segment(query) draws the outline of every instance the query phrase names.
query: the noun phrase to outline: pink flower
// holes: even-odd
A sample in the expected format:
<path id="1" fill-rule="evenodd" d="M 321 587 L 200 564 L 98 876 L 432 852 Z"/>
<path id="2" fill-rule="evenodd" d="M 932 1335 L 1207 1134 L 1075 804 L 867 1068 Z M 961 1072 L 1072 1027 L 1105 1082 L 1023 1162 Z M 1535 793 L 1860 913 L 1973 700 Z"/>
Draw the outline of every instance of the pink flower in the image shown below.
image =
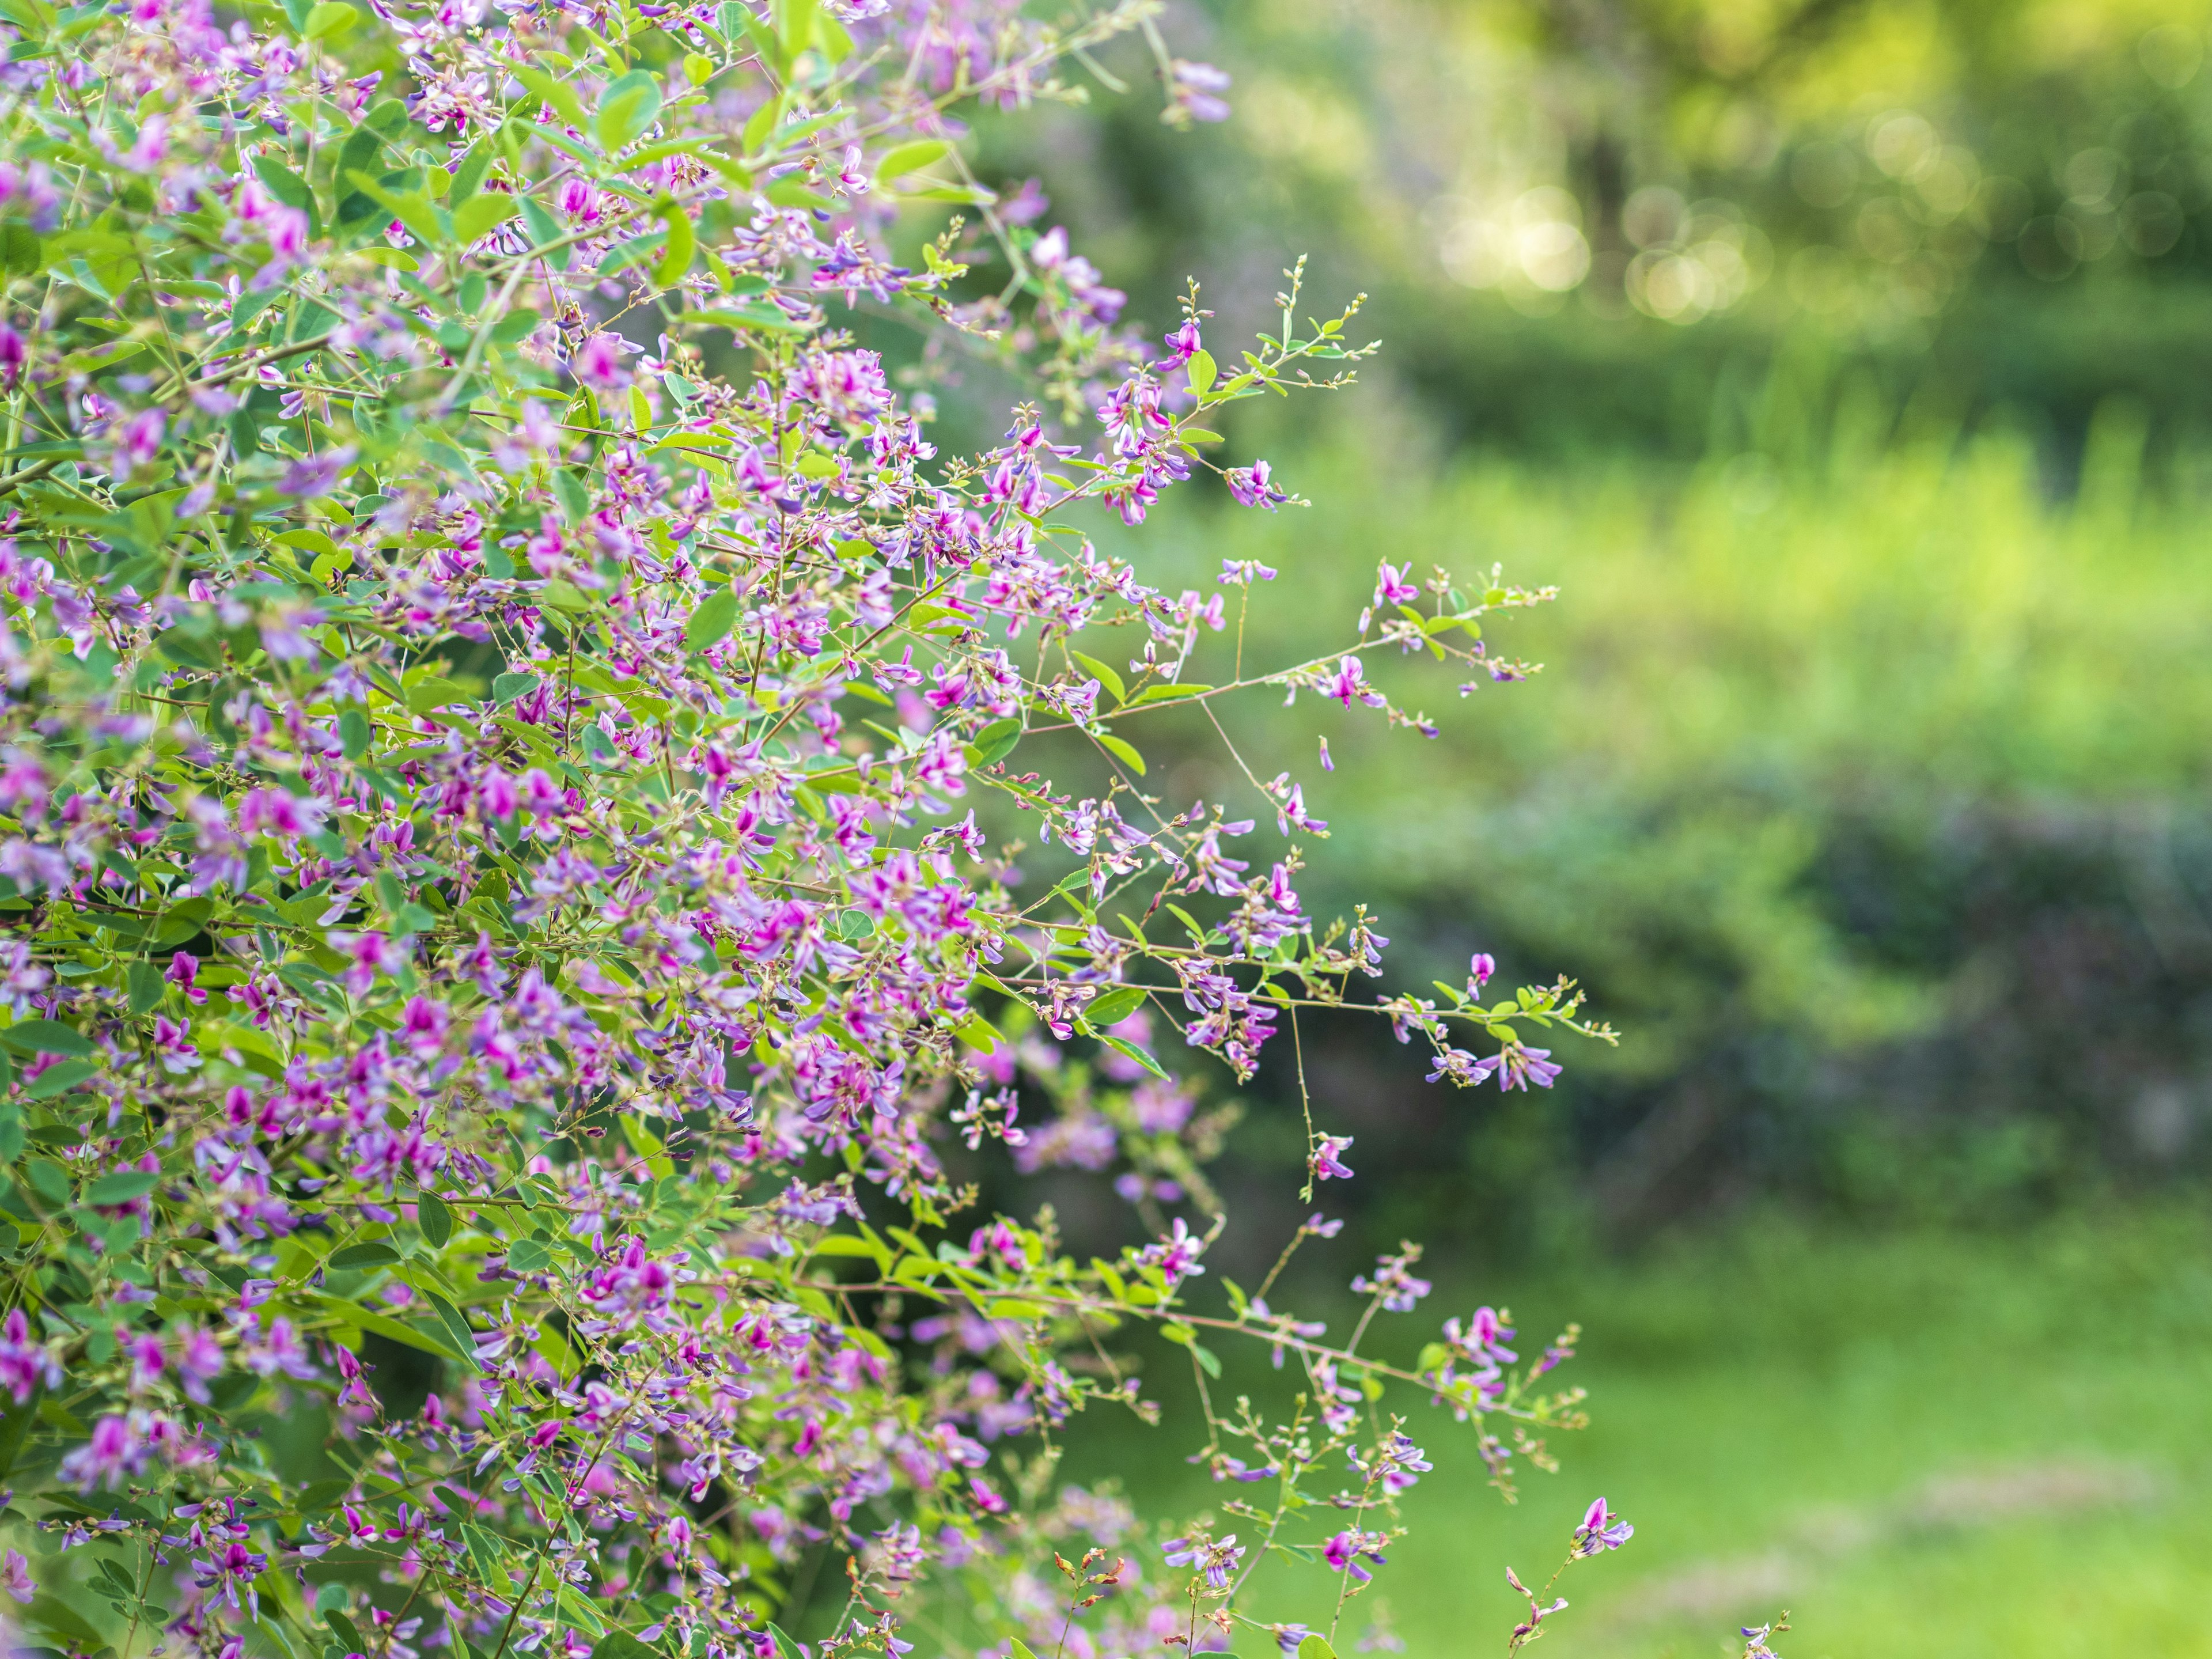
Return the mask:
<path id="1" fill-rule="evenodd" d="M 595 390 L 607 391 L 618 389 L 629 384 L 631 377 L 622 359 L 628 344 L 617 336 L 602 331 L 588 337 L 574 350 L 570 367 L 579 382 Z"/>
<path id="2" fill-rule="evenodd" d="M 159 453 L 167 427 L 167 412 L 157 406 L 137 411 L 124 422 L 115 436 L 111 467 L 118 477 L 126 477 L 153 461 Z"/>

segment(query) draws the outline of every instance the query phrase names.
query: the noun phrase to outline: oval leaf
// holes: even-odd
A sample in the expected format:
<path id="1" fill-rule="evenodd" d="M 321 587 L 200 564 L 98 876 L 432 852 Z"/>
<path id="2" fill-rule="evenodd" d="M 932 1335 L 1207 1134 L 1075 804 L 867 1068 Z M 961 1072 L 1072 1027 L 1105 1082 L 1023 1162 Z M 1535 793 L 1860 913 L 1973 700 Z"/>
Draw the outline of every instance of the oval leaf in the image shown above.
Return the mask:
<path id="1" fill-rule="evenodd" d="M 41 1018 L 22 1021 L 0 1030 L 0 1045 L 22 1054 L 51 1053 L 73 1056 L 89 1056 L 94 1052 L 91 1044 L 78 1030 L 52 1020 Z"/>
<path id="2" fill-rule="evenodd" d="M 160 1180 L 159 1171 L 123 1170 L 104 1176 L 93 1182 L 84 1191 L 85 1202 L 96 1206 L 116 1206 L 128 1203 L 149 1193 Z"/>
<path id="3" fill-rule="evenodd" d="M 1146 767 L 1142 757 L 1133 746 L 1110 733 L 1096 733 L 1094 738 L 1100 745 L 1140 776 L 1146 775 Z"/>
<path id="4" fill-rule="evenodd" d="M 696 653 L 726 637 L 735 622 L 739 602 L 733 591 L 723 587 L 704 599 L 695 610 L 685 626 L 684 642 L 688 652 Z"/>

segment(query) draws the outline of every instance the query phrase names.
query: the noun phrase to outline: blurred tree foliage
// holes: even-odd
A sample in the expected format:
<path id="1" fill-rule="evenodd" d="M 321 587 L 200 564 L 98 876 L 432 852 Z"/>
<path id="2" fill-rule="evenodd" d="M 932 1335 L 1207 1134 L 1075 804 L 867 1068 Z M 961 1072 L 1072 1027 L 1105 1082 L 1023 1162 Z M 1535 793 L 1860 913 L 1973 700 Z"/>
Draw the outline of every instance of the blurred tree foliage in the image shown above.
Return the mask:
<path id="1" fill-rule="evenodd" d="M 1288 257 L 1310 252 L 1322 280 L 1368 288 L 1384 338 L 1412 344 L 1386 370 L 1415 383 L 1453 436 L 1555 456 L 1626 444 L 1688 459 L 1708 447 L 1702 410 L 1716 392 L 1759 375 L 1781 342 L 1814 332 L 1876 373 L 1896 405 L 1931 399 L 1968 418 L 2001 407 L 2036 428 L 2047 462 L 2069 471 L 2096 405 L 2117 393 L 2141 402 L 2160 447 L 2212 432 L 2204 283 L 2212 279 L 2212 73 L 2205 70 L 2208 8 L 2114 0 L 1210 0 L 1186 18 L 1206 52 L 1237 76 L 1230 122 L 1174 143 L 1130 100 L 1030 125 L 992 155 L 1009 179 L 1035 173 L 1090 254 L 1133 288 L 1137 313 L 1161 318 L 1193 270 L 1223 305 L 1262 307 Z M 1115 78 L 1146 73 L 1134 57 L 1099 66 Z"/>
<path id="2" fill-rule="evenodd" d="M 1449 713 L 1441 742 L 1358 740 L 1332 707 L 1338 774 L 1316 778 L 1310 705 L 1282 716 L 1259 774 L 1291 768 L 1334 830 L 1307 890 L 1325 914 L 1332 868 L 1392 869 L 1395 982 L 1417 989 L 1491 949 L 1511 975 L 1580 974 L 1630 1037 L 1615 1054 L 1574 1052 L 1557 1097 L 1452 1096 L 1364 1024 L 1306 1035 L 1317 1091 L 1351 1133 L 1371 1226 L 1583 1246 L 1766 1192 L 1863 1212 L 2009 1213 L 2092 1187 L 2203 1171 L 2212 1152 L 2212 598 L 2201 557 L 2212 424 L 2212 77 L 2204 6 L 2100 0 L 1208 0 L 1191 48 L 1235 75 L 1231 121 L 1170 143 L 1130 103 L 1064 112 L 986 153 L 1009 184 L 1034 175 L 1077 241 L 1163 327 L 1190 271 L 1231 328 L 1253 325 L 1291 256 L 1310 251 L 1321 291 L 1366 288 L 1384 355 L 1326 436 L 1248 418 L 1228 433 L 1235 460 L 1265 453 L 1314 508 L 1270 518 L 1194 501 L 1171 510 L 1197 586 L 1228 556 L 1264 558 L 1296 586 L 1254 614 L 1291 649 L 1311 619 L 1363 604 L 1376 560 L 1502 558 L 1516 580 L 1559 581 L 1564 600 L 1510 642 L 1552 665 L 1535 684 Z M 1169 713 L 1145 738 L 1168 800 L 1229 785 Z M 1248 1167 L 1297 1157 L 1295 1100 L 1251 1114 L 1237 1141 Z"/>

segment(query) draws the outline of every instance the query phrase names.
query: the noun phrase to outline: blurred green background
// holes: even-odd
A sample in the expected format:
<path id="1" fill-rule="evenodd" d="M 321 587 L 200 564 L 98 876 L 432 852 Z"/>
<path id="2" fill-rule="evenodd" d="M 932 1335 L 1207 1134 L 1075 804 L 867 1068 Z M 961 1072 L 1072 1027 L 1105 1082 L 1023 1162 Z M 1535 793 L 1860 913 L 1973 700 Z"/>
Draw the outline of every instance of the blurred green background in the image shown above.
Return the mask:
<path id="1" fill-rule="evenodd" d="M 2212 83 L 2205 6 L 2112 0 L 1222 0 L 1170 13 L 1170 39 L 1235 76 L 1230 121 L 1176 134 L 1140 94 L 986 130 L 987 177 L 1037 179 L 1081 249 L 1163 330 L 1187 276 L 1200 278 L 1215 350 L 1267 324 L 1283 267 L 1304 252 L 1316 315 L 1360 289 L 1383 352 L 1350 392 L 1243 412 L 1227 429 L 1231 460 L 1262 456 L 1311 507 L 1256 514 L 1205 485 L 1171 496 L 1139 536 L 1100 532 L 1167 585 L 1206 586 L 1222 557 L 1260 558 L 1284 573 L 1255 602 L 1248 661 L 1328 647 L 1366 600 L 1377 557 L 1559 586 L 1559 601 L 1491 634 L 1545 672 L 1466 700 L 1423 663 L 1369 666 L 1443 726 L 1431 743 L 1329 706 L 1251 702 L 1231 721 L 1255 773 L 1291 769 L 1331 830 L 1299 885 L 1322 917 L 1371 902 L 1394 939 L 1391 984 L 1419 990 L 1489 949 L 1514 981 L 1575 975 L 1626 1036 L 1618 1050 L 1562 1042 L 1569 1073 L 1548 1096 L 1450 1093 L 1371 1024 L 1314 1022 L 1304 1036 L 1319 1117 L 1356 1139 L 1348 1234 L 1307 1289 L 1322 1298 L 1400 1236 L 1427 1240 L 1439 1295 L 1408 1326 L 1504 1299 L 1543 1329 L 1583 1319 L 1598 1425 L 1508 1513 L 1445 1422 L 1414 1424 L 1438 1458 L 1382 1589 L 1415 1653 L 1482 1650 L 1511 1623 L 1501 1565 L 1547 1572 L 1582 1504 L 1602 1490 L 1644 1528 L 1625 1556 L 1577 1570 L 1552 1654 L 1715 1654 L 1737 1623 L 1796 1610 L 1790 1656 L 2212 1654 L 2212 1535 L 2189 1494 L 2212 1472 L 2212 1318 L 2202 1184 L 2212 1152 Z M 1237 1227 L 1220 1265 L 1248 1285 L 1291 1224 L 1302 1139 L 1287 1065 L 1255 1083 L 1221 1174 Z M 1203 720 L 1170 710 L 1123 722 L 1169 803 L 1250 795 Z M 1202 1506 L 1167 1438 L 1111 1432 L 1085 1455 Z M 943 387 L 950 417 L 993 392 L 981 371 Z M 1101 67 L 1141 83 L 1138 53 Z"/>

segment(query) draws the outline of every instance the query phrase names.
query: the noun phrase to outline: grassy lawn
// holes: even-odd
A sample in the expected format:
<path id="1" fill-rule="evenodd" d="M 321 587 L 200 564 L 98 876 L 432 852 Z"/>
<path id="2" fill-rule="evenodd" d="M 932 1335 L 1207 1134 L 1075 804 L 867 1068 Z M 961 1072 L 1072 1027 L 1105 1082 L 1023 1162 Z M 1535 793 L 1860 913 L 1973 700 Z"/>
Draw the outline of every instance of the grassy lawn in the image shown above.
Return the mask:
<path id="1" fill-rule="evenodd" d="M 1624 1553 L 1572 1567 L 1558 1587 L 1573 1605 L 1548 1627 L 1548 1657 L 1731 1654 L 1734 1627 L 1792 1610 L 1787 1658 L 2068 1659 L 2124 1653 L 2212 1656 L 2212 1225 L 2183 1212 L 2050 1223 L 2027 1234 L 1857 1238 L 1766 1224 L 1611 1268 L 1486 1291 L 1510 1296 L 1528 1340 L 1576 1317 L 1588 1328 L 1580 1379 L 1590 1389 L 1595 1426 L 1559 1443 L 1563 1474 L 1530 1474 L 1513 1509 L 1482 1485 L 1464 1431 L 1419 1406 L 1409 1425 L 1438 1465 L 1406 1503 L 1413 1535 L 1400 1543 L 1376 1583 L 1413 1656 L 1501 1653 L 1517 1606 L 1502 1576 L 1508 1562 L 1538 1583 L 1558 1563 L 1583 1506 L 1601 1492 L 1639 1528 Z M 1071 1474 L 1118 1466 L 1141 1495 L 1200 1508 L 1217 1494 L 1179 1468 L 1180 1441 L 1121 1436 L 1076 1449 Z M 1253 1611 L 1326 1622 L 1326 1598 L 1286 1573 Z M 1401 1323 L 1426 1329 L 1469 1299 L 1442 1262 L 1437 1295 Z M 1357 1638 L 1371 1603 L 1354 1602 L 1342 1635 Z"/>

